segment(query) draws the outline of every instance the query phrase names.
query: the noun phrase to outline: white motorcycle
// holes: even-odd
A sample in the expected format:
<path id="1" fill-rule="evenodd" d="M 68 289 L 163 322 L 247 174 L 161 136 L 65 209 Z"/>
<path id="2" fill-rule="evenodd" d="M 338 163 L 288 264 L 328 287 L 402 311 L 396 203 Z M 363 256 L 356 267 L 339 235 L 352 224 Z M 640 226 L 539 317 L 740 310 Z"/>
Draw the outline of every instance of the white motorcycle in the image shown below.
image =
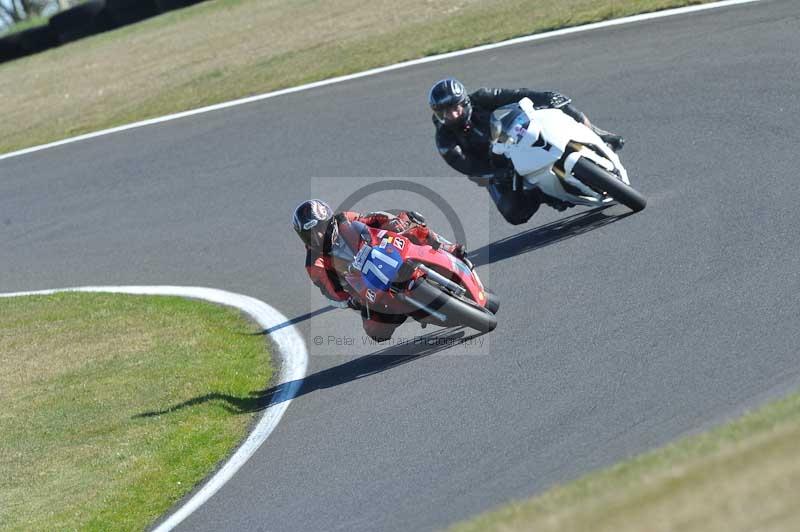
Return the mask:
<path id="1" fill-rule="evenodd" d="M 522 186 L 526 189 L 537 187 L 546 195 L 572 205 L 603 206 L 617 201 L 637 213 L 646 207 L 646 198 L 631 186 L 627 173 L 616 154 L 588 127 L 578 122 L 558 109 L 535 109 L 531 100 L 525 97 L 520 102 L 499 108 L 493 112 L 490 123 L 493 153 L 504 156 L 511 160 L 518 175 L 522 177 L 520 184 L 516 179 L 514 186 Z"/>

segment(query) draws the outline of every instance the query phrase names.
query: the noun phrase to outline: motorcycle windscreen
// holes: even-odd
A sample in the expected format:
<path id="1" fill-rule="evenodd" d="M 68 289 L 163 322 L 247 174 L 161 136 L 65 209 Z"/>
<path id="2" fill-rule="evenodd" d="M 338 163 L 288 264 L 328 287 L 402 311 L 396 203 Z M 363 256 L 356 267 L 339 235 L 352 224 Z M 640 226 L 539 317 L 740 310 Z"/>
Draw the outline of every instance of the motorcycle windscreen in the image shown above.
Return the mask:
<path id="1" fill-rule="evenodd" d="M 490 121 L 490 129 L 492 142 L 504 144 L 515 144 L 522 138 L 530 124 L 530 120 L 528 116 L 517 103 L 516 104 L 500 107 L 492 113 Z"/>
<path id="2" fill-rule="evenodd" d="M 335 269 L 341 272 L 346 271 L 356 255 L 356 252 L 363 242 L 369 242 L 370 235 L 366 225 L 360 222 L 354 221 L 332 224 L 333 229 L 330 240 L 330 249 L 329 253 L 333 260 Z"/>
<path id="3" fill-rule="evenodd" d="M 378 247 L 372 248 L 361 269 L 363 281 L 366 285 L 375 290 L 384 291 L 388 291 L 391 285 L 397 278 L 403 262 L 400 252 L 392 244 L 388 244 L 384 247 Z"/>

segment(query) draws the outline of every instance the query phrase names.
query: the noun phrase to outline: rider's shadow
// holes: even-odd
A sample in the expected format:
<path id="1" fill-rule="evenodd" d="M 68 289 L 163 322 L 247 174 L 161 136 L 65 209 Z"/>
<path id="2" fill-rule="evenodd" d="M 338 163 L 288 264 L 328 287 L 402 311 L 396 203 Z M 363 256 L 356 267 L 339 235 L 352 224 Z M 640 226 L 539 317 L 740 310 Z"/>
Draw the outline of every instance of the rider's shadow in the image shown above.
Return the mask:
<path id="1" fill-rule="evenodd" d="M 612 206 L 604 206 L 563 218 L 503 239 L 496 241 L 471 252 L 469 258 L 475 266 L 480 266 L 494 263 L 556 243 L 602 227 L 627 217 L 634 213 L 626 209 L 620 213 L 607 212 Z"/>
<path id="2" fill-rule="evenodd" d="M 464 327 L 440 329 L 417 337 L 412 341 L 392 345 L 370 354 L 362 356 L 339 365 L 315 373 L 304 378 L 300 387 L 294 397 L 299 397 L 317 390 L 334 387 L 377 374 L 443 351 L 460 343 L 464 343 L 481 336 L 481 333 L 466 334 Z M 280 385 L 263 392 L 262 398 L 265 402 L 264 407 L 269 405 L 273 397 L 279 396 Z M 292 383 L 286 383 L 282 386 L 290 386 Z"/>
<path id="3" fill-rule="evenodd" d="M 186 408 L 210 402 L 220 402 L 227 411 L 235 413 L 245 413 L 259 411 L 278 403 L 297 398 L 318 390 L 335 387 L 383 372 L 445 350 L 456 345 L 479 337 L 480 333 L 466 335 L 464 328 L 449 328 L 435 331 L 415 338 L 413 342 L 406 342 L 390 346 L 373 353 L 318 372 L 301 379 L 282 383 L 263 390 L 255 391 L 244 397 L 221 393 L 209 393 L 184 401 L 161 410 L 145 412 L 134 416 L 136 418 L 152 417 L 169 414 Z"/>

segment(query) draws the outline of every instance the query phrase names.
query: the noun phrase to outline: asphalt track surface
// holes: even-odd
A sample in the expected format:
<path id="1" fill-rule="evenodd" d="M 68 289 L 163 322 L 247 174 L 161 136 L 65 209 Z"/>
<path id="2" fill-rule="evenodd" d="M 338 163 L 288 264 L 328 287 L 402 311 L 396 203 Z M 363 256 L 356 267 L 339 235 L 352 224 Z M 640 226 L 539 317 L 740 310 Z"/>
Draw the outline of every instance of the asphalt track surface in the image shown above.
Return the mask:
<path id="1" fill-rule="evenodd" d="M 182 530 L 424 530 L 438 528 L 706 427 L 796 387 L 800 381 L 800 235 L 796 202 L 800 53 L 800 3 L 773 1 L 595 31 L 434 63 L 86 141 L 0 162 L 0 240 L 3 292 L 82 285 L 175 284 L 209 286 L 262 298 L 296 321 L 314 354 L 313 336 L 327 333 L 363 343 L 356 314 L 325 309 L 325 301 L 307 286 L 301 249 L 288 224 L 292 207 L 310 194 L 340 201 L 357 185 L 378 177 L 429 176 L 422 182 L 444 195 L 461 216 L 481 274 L 502 299 L 499 327 L 479 346 L 406 345 L 321 347 L 312 358 L 308 378 L 275 433 L 233 480 L 182 525 Z M 450 173 L 434 152 L 424 96 L 432 81 L 454 74 L 470 85 L 527 86 L 560 89 L 601 126 L 627 136 L 623 159 L 635 183 L 650 199 L 646 211 L 626 218 L 619 206 L 602 213 L 540 211 L 526 226 L 509 227 L 492 209 L 484 191 Z M 448 233 L 443 217 L 430 201 L 400 190 L 366 197 L 359 208 L 418 208 Z M 405 325 L 397 334 L 403 339 L 431 331 Z"/>

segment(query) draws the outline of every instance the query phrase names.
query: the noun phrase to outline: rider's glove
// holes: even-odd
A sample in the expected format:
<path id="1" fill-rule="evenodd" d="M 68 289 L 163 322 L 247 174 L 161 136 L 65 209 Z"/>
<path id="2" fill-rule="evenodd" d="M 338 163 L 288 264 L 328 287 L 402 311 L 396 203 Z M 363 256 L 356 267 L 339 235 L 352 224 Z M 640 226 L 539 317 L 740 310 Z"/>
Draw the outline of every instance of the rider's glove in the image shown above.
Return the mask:
<path id="1" fill-rule="evenodd" d="M 551 108 L 561 108 L 566 106 L 570 104 L 572 100 L 564 95 L 557 92 L 553 92 L 549 94 L 550 98 L 549 104 Z"/>
<path id="2" fill-rule="evenodd" d="M 428 243 L 431 247 L 432 249 L 437 250 L 441 247 L 442 244 L 438 238 L 429 234 L 428 239 Z"/>
<path id="3" fill-rule="evenodd" d="M 389 219 L 385 225 L 391 228 L 390 230 L 394 232 L 400 233 L 408 229 L 407 223 L 401 219 L 397 217 L 392 217 L 394 218 Z"/>
<path id="4" fill-rule="evenodd" d="M 424 227 L 426 224 L 425 219 L 423 215 L 415 211 L 406 211 L 406 214 L 410 222 L 411 222 Z"/>

